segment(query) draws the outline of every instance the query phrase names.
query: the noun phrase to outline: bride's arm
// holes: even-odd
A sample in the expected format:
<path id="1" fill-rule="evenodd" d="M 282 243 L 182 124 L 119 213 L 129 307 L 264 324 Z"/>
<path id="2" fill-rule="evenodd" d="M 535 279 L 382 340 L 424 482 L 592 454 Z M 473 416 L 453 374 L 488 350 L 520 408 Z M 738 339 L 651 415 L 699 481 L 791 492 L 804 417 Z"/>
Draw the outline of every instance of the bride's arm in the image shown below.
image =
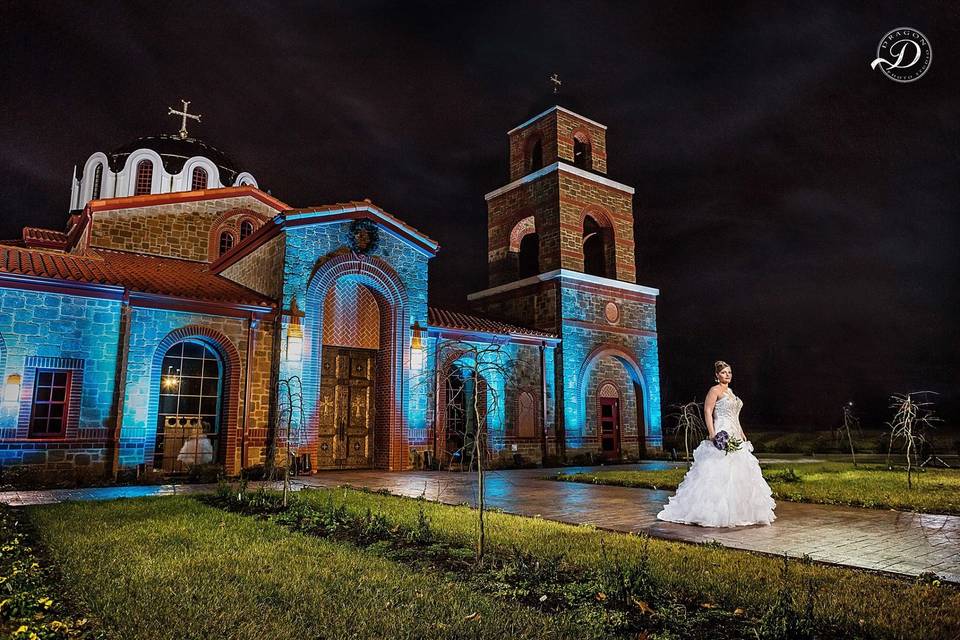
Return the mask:
<path id="1" fill-rule="evenodd" d="M 714 406 L 717 400 L 717 393 L 712 387 L 708 392 L 704 402 L 704 419 L 708 434 L 709 439 L 713 439 L 715 435 L 713 421 L 713 412 Z"/>

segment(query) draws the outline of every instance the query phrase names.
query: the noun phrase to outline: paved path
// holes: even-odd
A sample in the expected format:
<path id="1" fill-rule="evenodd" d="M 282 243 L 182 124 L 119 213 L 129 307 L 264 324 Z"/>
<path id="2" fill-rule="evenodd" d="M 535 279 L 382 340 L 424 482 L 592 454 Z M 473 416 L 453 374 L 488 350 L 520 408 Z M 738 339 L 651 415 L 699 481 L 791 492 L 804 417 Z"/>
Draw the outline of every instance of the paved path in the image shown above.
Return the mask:
<path id="1" fill-rule="evenodd" d="M 799 557 L 805 554 L 818 561 L 909 575 L 930 571 L 947 580 L 960 583 L 960 517 L 786 502 L 779 502 L 776 511 L 778 518 L 771 526 L 708 528 L 656 521 L 655 516 L 672 492 L 545 480 L 543 469 L 492 472 L 487 479 L 487 505 L 509 512 L 576 524 L 587 523 L 608 529 L 629 532 L 645 531 L 655 537 L 691 542 L 717 541 L 728 547 Z M 419 497 L 450 504 L 475 504 L 476 482 L 473 473 L 427 472 L 342 471 L 297 478 L 296 488 L 347 485 L 387 490 L 397 495 Z M 0 501 L 15 506 L 74 500 L 108 499 L 211 491 L 214 485 L 128 487 L 0 493 Z M 653 462 L 616 467 L 623 470 L 662 468 L 670 463 Z"/>

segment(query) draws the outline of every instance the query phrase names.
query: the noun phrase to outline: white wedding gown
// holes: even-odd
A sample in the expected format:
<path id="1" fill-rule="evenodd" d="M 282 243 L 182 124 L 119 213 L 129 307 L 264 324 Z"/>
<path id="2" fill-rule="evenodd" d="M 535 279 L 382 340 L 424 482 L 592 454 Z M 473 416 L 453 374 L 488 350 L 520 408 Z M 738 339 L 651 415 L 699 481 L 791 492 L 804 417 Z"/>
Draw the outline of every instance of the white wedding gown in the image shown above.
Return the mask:
<path id="1" fill-rule="evenodd" d="M 776 504 L 772 497 L 772 491 L 762 476 L 758 460 L 752 453 L 753 445 L 745 439 L 738 417 L 744 403 L 730 391 L 718 400 L 713 411 L 715 432 L 726 431 L 728 435 L 744 441 L 740 450 L 730 453 L 717 449 L 711 440 L 703 440 L 693 453 L 694 461 L 677 490 L 657 516 L 659 520 L 712 527 L 726 527 L 772 523 L 776 518 L 774 511 Z"/>

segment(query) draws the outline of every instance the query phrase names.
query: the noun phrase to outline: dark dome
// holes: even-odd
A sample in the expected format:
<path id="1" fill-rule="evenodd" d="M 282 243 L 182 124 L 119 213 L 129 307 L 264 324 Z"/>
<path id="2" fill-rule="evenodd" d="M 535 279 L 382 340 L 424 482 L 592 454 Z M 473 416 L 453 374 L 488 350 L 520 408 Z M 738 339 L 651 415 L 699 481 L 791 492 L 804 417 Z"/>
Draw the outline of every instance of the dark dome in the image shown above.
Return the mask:
<path id="1" fill-rule="evenodd" d="M 188 159 L 195 156 L 204 156 L 218 167 L 221 185 L 231 185 L 240 172 L 236 165 L 225 153 L 201 140 L 188 137 L 183 139 L 178 135 L 162 134 L 164 135 L 141 137 L 112 151 L 107 154 L 111 170 L 118 173 L 131 153 L 144 148 L 155 151 L 161 157 L 165 170 L 171 174 L 179 174 Z"/>

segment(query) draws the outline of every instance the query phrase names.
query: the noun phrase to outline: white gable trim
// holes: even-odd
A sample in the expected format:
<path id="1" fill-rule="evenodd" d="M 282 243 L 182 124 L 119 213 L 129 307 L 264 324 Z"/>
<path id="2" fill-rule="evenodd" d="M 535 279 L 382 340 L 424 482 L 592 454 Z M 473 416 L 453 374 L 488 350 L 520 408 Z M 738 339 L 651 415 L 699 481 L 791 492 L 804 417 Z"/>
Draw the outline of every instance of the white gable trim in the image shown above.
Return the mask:
<path id="1" fill-rule="evenodd" d="M 636 192 L 634 188 L 594 173 L 584 170 L 560 161 L 558 161 L 550 165 L 527 175 L 504 186 L 488 193 L 483 197 L 488 201 L 512 190 L 519 186 L 533 181 L 554 171 L 563 171 L 621 191 L 632 195 Z"/>
<path id="2" fill-rule="evenodd" d="M 549 108 L 543 112 L 533 117 L 521 124 L 508 131 L 506 135 L 510 135 L 549 114 L 555 110 L 564 112 L 600 128 L 605 130 L 609 127 L 558 105 Z"/>

